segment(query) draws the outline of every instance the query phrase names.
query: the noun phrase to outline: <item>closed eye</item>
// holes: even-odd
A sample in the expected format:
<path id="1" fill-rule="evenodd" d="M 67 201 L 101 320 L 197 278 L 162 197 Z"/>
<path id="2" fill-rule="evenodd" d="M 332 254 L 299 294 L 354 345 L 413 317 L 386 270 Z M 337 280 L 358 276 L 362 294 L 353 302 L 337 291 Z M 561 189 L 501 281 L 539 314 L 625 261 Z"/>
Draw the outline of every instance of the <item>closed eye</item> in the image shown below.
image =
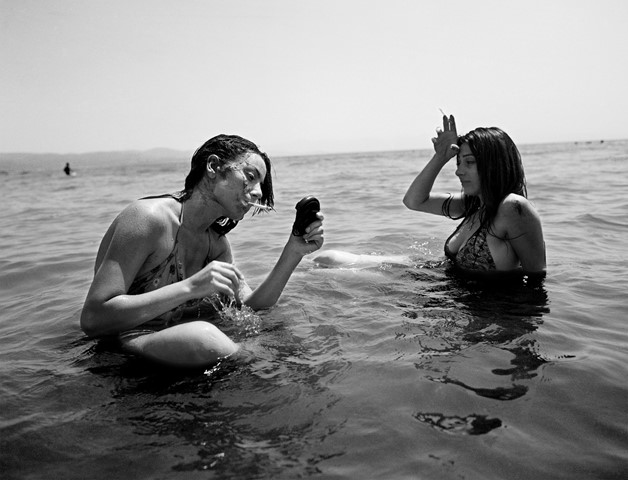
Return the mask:
<path id="1" fill-rule="evenodd" d="M 248 181 L 254 182 L 258 180 L 259 176 L 259 174 L 256 169 L 247 168 L 243 170 L 243 171 Z"/>

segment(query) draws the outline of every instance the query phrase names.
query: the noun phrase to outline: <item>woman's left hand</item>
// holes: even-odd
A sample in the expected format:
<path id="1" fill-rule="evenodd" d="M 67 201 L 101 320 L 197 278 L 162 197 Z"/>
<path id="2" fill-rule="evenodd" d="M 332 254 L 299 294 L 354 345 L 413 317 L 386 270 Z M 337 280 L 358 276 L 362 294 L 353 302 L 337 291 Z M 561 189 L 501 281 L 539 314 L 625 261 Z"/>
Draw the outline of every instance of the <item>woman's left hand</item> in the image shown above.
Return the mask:
<path id="1" fill-rule="evenodd" d="M 322 224 L 324 217 L 320 212 L 317 215 L 318 220 L 308 225 L 303 236 L 298 236 L 291 234 L 288 243 L 290 247 L 303 256 L 312 253 L 321 248 L 324 242 L 324 230 Z"/>
<path id="2" fill-rule="evenodd" d="M 443 128 L 437 128 L 437 136 L 432 138 L 434 146 L 435 153 L 447 161 L 456 156 L 459 150 L 457 143 L 458 138 L 454 115 L 447 116 L 443 114 Z"/>

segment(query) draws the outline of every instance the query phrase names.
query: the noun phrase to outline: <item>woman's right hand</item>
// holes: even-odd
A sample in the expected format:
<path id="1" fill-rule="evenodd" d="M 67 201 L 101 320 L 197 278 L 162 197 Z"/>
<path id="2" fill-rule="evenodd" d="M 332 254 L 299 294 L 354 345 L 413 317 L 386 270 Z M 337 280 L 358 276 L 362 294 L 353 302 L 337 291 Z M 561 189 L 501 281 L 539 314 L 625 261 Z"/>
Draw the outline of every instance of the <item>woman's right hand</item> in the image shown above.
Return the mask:
<path id="1" fill-rule="evenodd" d="M 191 288 L 195 298 L 199 298 L 209 296 L 218 293 L 234 298 L 240 304 L 239 292 L 241 287 L 239 283 L 245 279 L 242 274 L 236 266 L 231 263 L 214 260 L 188 279 L 191 284 Z"/>
<path id="2" fill-rule="evenodd" d="M 454 116 L 452 115 L 449 116 L 443 115 L 443 128 L 437 128 L 437 136 L 432 138 L 436 155 L 443 159 L 444 161 L 448 161 L 458 154 L 459 148 L 457 145 L 458 138 Z"/>

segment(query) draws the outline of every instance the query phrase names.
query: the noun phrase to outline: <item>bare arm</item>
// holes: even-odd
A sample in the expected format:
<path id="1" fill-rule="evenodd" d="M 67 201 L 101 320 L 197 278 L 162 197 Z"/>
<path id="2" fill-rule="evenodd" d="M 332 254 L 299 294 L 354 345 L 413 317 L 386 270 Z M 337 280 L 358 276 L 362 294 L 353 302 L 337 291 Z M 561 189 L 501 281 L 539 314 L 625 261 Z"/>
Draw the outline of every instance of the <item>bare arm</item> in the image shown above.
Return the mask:
<path id="1" fill-rule="evenodd" d="M 306 230 L 306 235 L 299 237 L 291 234 L 275 266 L 260 286 L 253 291 L 249 297 L 244 300 L 244 303 L 254 309 L 259 309 L 268 308 L 272 306 L 277 302 L 291 275 L 304 256 L 320 249 L 324 241 L 322 224 L 323 216 L 319 212 L 318 216 L 319 220 L 309 225 Z"/>
<path id="2" fill-rule="evenodd" d="M 452 196 L 447 193 L 438 193 L 432 192 L 433 185 L 438 175 L 446 163 L 457 154 L 458 148 L 456 144 L 457 140 L 457 135 L 454 116 L 449 117 L 443 116 L 443 130 L 438 129 L 437 136 L 433 139 L 435 154 L 411 184 L 404 197 L 403 202 L 406 207 L 413 210 L 442 215 L 443 211 L 443 203 Z M 462 202 L 460 194 L 455 194 L 450 205 L 450 212 L 454 215 L 462 215 Z"/>
<path id="3" fill-rule="evenodd" d="M 219 292 L 232 295 L 241 275 L 236 268 L 227 263 L 218 261 L 211 263 L 198 273 L 182 281 L 148 292 L 136 295 L 127 295 L 129 288 L 149 256 L 154 254 L 160 239 L 165 233 L 163 217 L 147 208 L 144 204 L 136 203 L 124 210 L 114 222 L 105 236 L 98 255 L 95 275 L 84 305 L 80 321 L 81 327 L 87 335 L 95 337 L 114 334 L 133 328 L 170 310 L 189 300 Z"/>
<path id="4" fill-rule="evenodd" d="M 518 195 L 511 194 L 505 199 L 503 204 L 500 208 L 503 212 L 503 219 L 507 236 L 521 264 L 523 271 L 527 273 L 540 273 L 546 271 L 546 259 L 544 238 L 539 214 L 528 200 Z"/>

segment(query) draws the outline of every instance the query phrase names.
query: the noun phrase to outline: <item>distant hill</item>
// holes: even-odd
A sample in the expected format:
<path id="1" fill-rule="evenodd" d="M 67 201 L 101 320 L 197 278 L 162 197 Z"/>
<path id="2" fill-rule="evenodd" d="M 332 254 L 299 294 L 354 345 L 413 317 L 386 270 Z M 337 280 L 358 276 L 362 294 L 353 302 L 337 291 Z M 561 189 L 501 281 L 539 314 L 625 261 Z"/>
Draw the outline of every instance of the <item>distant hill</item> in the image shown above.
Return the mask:
<path id="1" fill-rule="evenodd" d="M 96 163 L 103 165 L 117 166 L 130 163 L 139 164 L 144 164 L 156 162 L 183 162 L 186 166 L 193 153 L 163 148 L 156 148 L 148 150 L 110 151 L 60 154 L 56 153 L 30 153 L 24 152 L 0 153 L 0 171 L 9 172 L 9 171 L 60 170 L 69 162 L 71 168 L 76 169 Z"/>
<path id="2" fill-rule="evenodd" d="M 148 150 L 106 151 L 78 153 L 40 153 L 18 152 L 0 153 L 0 162 L 7 161 L 45 161 L 47 160 L 57 162 L 62 159 L 81 159 L 85 161 L 102 161 L 108 159 L 127 159 L 150 160 L 158 159 L 191 158 L 191 153 L 182 151 L 165 148 L 155 148 Z"/>

